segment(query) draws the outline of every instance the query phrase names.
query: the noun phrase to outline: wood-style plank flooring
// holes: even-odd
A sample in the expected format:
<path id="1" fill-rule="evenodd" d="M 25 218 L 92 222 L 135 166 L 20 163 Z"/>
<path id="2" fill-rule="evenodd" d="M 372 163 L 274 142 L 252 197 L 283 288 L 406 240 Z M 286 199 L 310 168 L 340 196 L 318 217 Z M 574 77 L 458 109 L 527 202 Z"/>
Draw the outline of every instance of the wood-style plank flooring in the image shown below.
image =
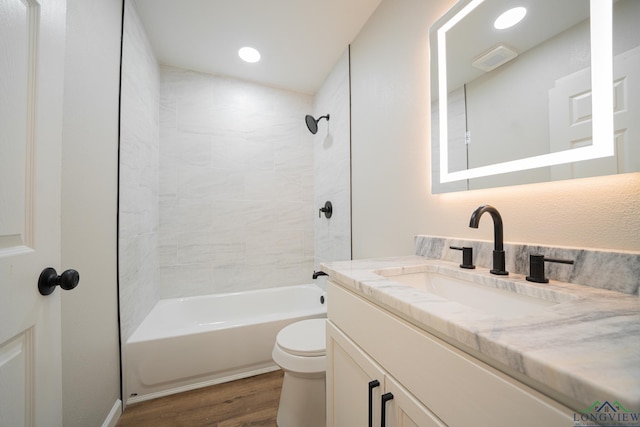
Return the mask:
<path id="1" fill-rule="evenodd" d="M 116 427 L 142 426 L 165 427 L 197 427 L 201 426 L 224 427 L 276 426 L 276 417 L 283 377 L 283 372 L 279 370 L 274 372 L 177 394 L 127 406 Z"/>

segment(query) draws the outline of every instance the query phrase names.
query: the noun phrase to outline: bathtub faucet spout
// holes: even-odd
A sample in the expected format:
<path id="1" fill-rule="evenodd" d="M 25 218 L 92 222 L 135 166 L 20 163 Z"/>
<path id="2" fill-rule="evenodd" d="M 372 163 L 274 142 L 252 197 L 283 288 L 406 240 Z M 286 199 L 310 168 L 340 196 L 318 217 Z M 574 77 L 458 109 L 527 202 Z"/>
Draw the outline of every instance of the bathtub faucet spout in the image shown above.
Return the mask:
<path id="1" fill-rule="evenodd" d="M 312 277 L 314 280 L 318 278 L 320 276 L 328 276 L 328 274 L 322 271 L 314 271 Z"/>

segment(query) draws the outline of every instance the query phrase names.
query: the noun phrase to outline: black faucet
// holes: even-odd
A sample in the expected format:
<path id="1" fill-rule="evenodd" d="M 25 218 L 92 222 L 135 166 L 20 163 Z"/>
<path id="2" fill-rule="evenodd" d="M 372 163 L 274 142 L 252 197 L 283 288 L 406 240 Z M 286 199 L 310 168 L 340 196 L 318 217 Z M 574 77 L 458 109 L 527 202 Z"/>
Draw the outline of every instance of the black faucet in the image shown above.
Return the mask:
<path id="1" fill-rule="evenodd" d="M 496 275 L 508 275 L 508 273 L 505 269 L 505 254 L 503 246 L 503 224 L 501 216 L 496 208 L 490 205 L 484 205 L 477 208 L 472 214 L 470 220 L 469 227 L 474 228 L 478 228 L 480 218 L 486 211 L 490 214 L 494 223 L 494 239 L 493 262 L 493 267 L 489 272 Z"/>
<path id="2" fill-rule="evenodd" d="M 317 279 L 320 276 L 328 276 L 328 274 L 322 271 L 314 271 L 312 277 L 313 279 Z"/>

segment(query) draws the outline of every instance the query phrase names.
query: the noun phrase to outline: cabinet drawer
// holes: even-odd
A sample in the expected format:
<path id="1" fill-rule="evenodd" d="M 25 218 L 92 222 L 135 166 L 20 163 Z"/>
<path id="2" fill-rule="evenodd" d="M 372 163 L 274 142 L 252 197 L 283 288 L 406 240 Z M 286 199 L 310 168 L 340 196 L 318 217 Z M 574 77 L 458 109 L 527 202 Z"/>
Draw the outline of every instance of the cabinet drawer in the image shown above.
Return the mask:
<path id="1" fill-rule="evenodd" d="M 512 426 L 561 426 L 574 427 L 573 411 L 512 378 L 382 309 L 334 283 L 328 282 L 328 316 L 332 321 L 389 373 L 450 427 L 465 427 L 471 425 Z"/>

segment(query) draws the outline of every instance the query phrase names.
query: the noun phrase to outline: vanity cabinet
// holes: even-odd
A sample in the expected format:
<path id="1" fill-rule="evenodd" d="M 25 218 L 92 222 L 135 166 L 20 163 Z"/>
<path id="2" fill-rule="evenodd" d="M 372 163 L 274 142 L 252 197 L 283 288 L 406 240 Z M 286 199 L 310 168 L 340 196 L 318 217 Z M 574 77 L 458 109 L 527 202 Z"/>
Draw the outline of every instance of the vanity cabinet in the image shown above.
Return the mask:
<path id="1" fill-rule="evenodd" d="M 327 367 L 327 426 L 335 427 L 381 426 L 382 396 L 391 392 L 394 398 L 385 404 L 387 426 L 438 426 L 465 427 L 470 425 L 513 426 L 561 426 L 574 427 L 573 411 L 554 400 L 454 347 L 342 286 L 328 281 Z M 369 381 L 378 380 L 380 385 L 372 389 L 372 408 L 369 407 Z M 369 413 L 374 417 L 369 425 Z"/>
<path id="2" fill-rule="evenodd" d="M 327 353 L 328 357 L 327 378 L 328 399 L 327 403 L 328 413 L 328 426 L 350 426 L 427 427 L 445 427 L 430 411 L 416 399 L 334 325 L 328 321 L 327 332 Z M 384 409 L 384 422 L 382 422 Z"/>

